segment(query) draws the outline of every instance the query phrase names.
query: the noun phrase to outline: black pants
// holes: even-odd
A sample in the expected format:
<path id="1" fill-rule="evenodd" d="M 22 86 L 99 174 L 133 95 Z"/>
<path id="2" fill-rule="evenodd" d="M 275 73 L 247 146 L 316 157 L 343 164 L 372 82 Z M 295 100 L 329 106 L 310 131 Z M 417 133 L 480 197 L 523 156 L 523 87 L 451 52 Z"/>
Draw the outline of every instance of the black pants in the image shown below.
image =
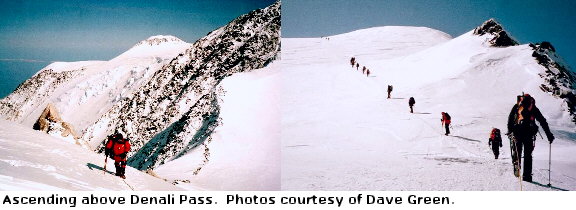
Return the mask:
<path id="1" fill-rule="evenodd" d="M 410 113 L 413 113 L 413 107 L 414 106 L 410 105 Z"/>
<path id="2" fill-rule="evenodd" d="M 518 157 L 518 164 L 521 165 L 522 161 L 520 155 L 524 149 L 523 157 L 524 155 L 523 174 L 524 179 L 531 179 L 532 175 L 532 154 L 534 147 L 534 136 L 516 136 L 516 146 Z"/>
<path id="3" fill-rule="evenodd" d="M 450 134 L 449 125 L 451 124 L 445 124 L 445 135 L 446 135 Z"/>
<path id="4" fill-rule="evenodd" d="M 495 156 L 495 159 L 498 159 L 499 155 L 499 144 L 501 143 L 497 142 L 492 142 L 492 150 Z"/>
<path id="5" fill-rule="evenodd" d="M 114 165 L 115 165 L 116 170 L 116 174 L 117 176 L 121 176 L 125 174 L 126 162 L 127 161 L 115 161 Z"/>

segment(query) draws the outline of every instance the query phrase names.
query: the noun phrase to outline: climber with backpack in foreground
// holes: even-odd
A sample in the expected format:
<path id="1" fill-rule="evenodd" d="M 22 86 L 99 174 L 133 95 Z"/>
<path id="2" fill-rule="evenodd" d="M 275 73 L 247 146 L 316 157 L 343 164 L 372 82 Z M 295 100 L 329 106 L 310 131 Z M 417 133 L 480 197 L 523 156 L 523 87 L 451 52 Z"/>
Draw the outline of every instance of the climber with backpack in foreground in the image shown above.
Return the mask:
<path id="1" fill-rule="evenodd" d="M 106 144 L 105 152 L 106 158 L 109 156 L 115 161 L 114 164 L 116 169 L 116 173 L 115 175 L 120 177 L 124 179 L 126 178 L 125 173 L 126 164 L 127 158 L 127 154 L 130 150 L 130 145 L 129 140 L 124 138 L 122 134 L 117 131 L 114 135 L 108 136 L 108 140 Z"/>
<path id="2" fill-rule="evenodd" d="M 509 115 L 507 126 L 508 130 L 507 134 L 511 142 L 511 146 L 512 160 L 514 164 L 514 172 L 515 176 L 520 177 L 521 159 L 522 150 L 524 150 L 524 164 L 523 175 L 522 177 L 524 181 L 532 182 L 532 152 L 535 146 L 536 135 L 539 131 L 535 121 L 538 120 L 545 133 L 550 144 L 554 141 L 554 136 L 551 132 L 545 118 L 537 107 L 536 107 L 534 98 L 527 94 L 525 94 L 517 97 L 517 104 L 514 105 Z"/>
<path id="3" fill-rule="evenodd" d="M 410 113 L 413 113 L 413 107 L 415 103 L 415 99 L 412 97 L 410 97 L 409 100 Z"/>
<path id="4" fill-rule="evenodd" d="M 500 132 L 501 131 L 497 128 L 493 128 L 490 135 L 488 143 L 492 150 L 494 155 L 495 155 L 495 159 L 498 159 L 499 155 L 499 147 L 502 147 L 502 140 Z"/>
<path id="5" fill-rule="evenodd" d="M 446 112 L 442 112 L 441 115 L 442 113 L 441 123 L 442 121 L 442 126 L 445 127 L 445 135 L 449 135 L 450 133 L 449 127 L 450 127 L 451 120 L 451 116 Z"/>

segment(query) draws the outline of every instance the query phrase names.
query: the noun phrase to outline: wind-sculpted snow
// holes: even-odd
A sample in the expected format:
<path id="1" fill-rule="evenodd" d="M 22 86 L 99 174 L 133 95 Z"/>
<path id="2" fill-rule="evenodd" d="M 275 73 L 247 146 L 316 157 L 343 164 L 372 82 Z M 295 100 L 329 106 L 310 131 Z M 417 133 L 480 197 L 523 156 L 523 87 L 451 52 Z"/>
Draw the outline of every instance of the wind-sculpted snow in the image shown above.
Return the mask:
<path id="1" fill-rule="evenodd" d="M 189 150 L 200 145 L 205 147 L 205 162 L 209 156 L 209 150 L 207 146 L 211 134 L 220 122 L 219 115 L 218 95 L 224 94 L 218 85 L 222 79 L 237 72 L 242 72 L 263 67 L 275 59 L 280 49 L 280 1 L 264 9 L 259 9 L 239 17 L 223 27 L 216 30 L 194 43 L 193 46 L 175 58 L 152 76 L 148 82 L 132 95 L 127 97 L 115 106 L 94 124 L 86 129 L 83 139 L 89 142 L 94 146 L 98 146 L 95 150 L 102 150 L 101 145 L 106 136 L 118 129 L 126 134 L 130 139 L 133 149 L 129 156 L 129 165 L 142 170 L 153 168 L 172 158 L 176 158 L 184 154 Z"/>

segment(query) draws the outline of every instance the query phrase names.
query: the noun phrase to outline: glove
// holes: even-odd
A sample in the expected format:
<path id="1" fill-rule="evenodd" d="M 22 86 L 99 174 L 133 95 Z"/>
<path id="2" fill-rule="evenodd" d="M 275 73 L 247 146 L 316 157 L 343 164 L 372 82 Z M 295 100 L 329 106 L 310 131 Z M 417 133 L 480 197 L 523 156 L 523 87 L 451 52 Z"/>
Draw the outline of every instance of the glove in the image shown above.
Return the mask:
<path id="1" fill-rule="evenodd" d="M 111 152 L 110 149 L 105 149 L 105 156 L 110 156 L 108 155 L 112 153 Z"/>
<path id="2" fill-rule="evenodd" d="M 550 143 L 551 144 L 555 138 L 553 134 L 552 133 L 548 133 L 546 134 L 548 138 L 548 140 Z"/>

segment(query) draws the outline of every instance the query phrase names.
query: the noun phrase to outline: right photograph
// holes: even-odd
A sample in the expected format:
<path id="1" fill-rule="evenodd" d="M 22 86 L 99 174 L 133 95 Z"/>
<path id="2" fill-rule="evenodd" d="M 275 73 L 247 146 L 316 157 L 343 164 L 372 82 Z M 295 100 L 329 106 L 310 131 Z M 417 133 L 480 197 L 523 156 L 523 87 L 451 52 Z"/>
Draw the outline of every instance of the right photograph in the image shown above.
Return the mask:
<path id="1" fill-rule="evenodd" d="M 282 29 L 281 64 L 282 68 L 281 121 L 281 190 L 396 191 L 408 190 L 489 191 L 576 191 L 576 75 L 572 67 L 576 64 L 576 30 L 572 25 L 576 3 L 565 1 L 546 2 L 542 1 L 402 1 L 284 0 L 282 4 Z"/>

